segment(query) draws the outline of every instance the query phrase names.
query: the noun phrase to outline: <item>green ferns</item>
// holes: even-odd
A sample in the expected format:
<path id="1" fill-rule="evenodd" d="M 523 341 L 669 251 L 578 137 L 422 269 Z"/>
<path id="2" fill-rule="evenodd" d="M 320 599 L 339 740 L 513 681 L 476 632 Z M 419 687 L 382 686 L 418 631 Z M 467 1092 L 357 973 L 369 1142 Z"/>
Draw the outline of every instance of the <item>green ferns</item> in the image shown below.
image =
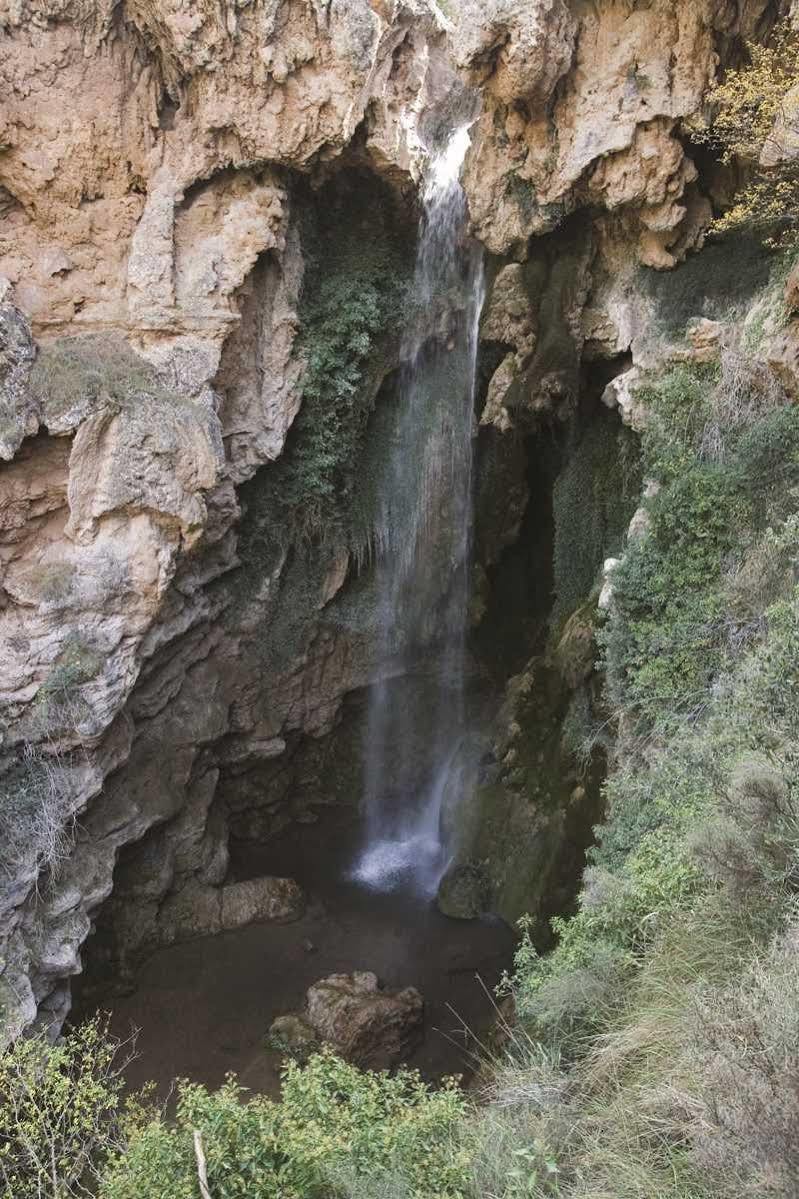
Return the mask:
<path id="1" fill-rule="evenodd" d="M 354 274 L 323 279 L 305 308 L 301 346 L 307 361 L 301 409 L 293 427 L 285 457 L 273 469 L 273 495 L 282 516 L 282 534 L 290 541 L 346 540 L 349 534 L 349 514 L 356 486 L 358 464 L 374 393 L 368 377 L 371 358 L 397 310 L 398 292 L 395 280 L 383 285 L 368 274 Z"/>

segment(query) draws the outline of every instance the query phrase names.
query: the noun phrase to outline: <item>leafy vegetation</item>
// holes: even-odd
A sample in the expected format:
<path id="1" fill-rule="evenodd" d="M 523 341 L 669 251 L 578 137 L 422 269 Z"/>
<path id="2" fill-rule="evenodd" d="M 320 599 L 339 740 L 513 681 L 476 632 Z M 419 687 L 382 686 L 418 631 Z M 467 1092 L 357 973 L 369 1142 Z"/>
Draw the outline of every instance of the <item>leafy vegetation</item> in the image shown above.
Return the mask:
<path id="1" fill-rule="evenodd" d="M 773 378 L 731 349 L 723 354 L 721 366 L 700 367 L 680 364 L 645 384 L 641 391 L 649 416 L 643 440 L 644 472 L 660 486 L 647 505 L 651 532 L 631 545 L 614 578 L 616 614 L 603 636 L 610 701 L 641 733 L 657 725 L 661 731 L 697 717 L 707 702 L 709 684 L 732 653 L 737 653 L 758 622 L 746 614 L 745 596 L 732 596 L 767 548 L 767 529 L 772 521 L 785 517 L 794 502 L 790 490 L 799 484 L 799 410 L 785 402 Z"/>
<path id="2" fill-rule="evenodd" d="M 619 727 L 615 763 L 606 787 L 607 815 L 586 871 L 577 914 L 553 922 L 558 945 L 540 957 L 529 924 L 524 930 L 510 987 L 519 1019 L 507 1058 L 495 1068 L 483 1169 L 499 1170 L 492 1138 L 511 1135 L 529 1168 L 490 1193 L 506 1196 L 656 1196 L 660 1199 L 795 1194 L 798 1062 L 795 1034 L 799 864 L 799 678 L 799 593 L 794 578 L 799 545 L 799 417 L 763 364 L 729 347 L 715 366 L 672 365 L 643 384 L 648 421 L 643 439 L 644 475 L 660 485 L 648 503 L 649 529 L 627 546 L 624 561 L 613 577 L 614 600 L 602 640 L 609 700 Z"/>
<path id="3" fill-rule="evenodd" d="M 129 1057 L 122 1046 L 111 1038 L 101 1020 L 92 1020 L 73 1031 L 54 1046 L 39 1038 L 22 1038 L 0 1054 L 0 1196 L 4 1199 L 64 1199 L 96 1193 L 99 1172 L 121 1136 L 122 1071 Z"/>
<path id="4" fill-rule="evenodd" d="M 307 264 L 300 314 L 298 349 L 306 361 L 301 407 L 280 460 L 266 469 L 254 495 L 258 508 L 256 537 L 284 547 L 324 541 L 337 545 L 348 544 L 353 534 L 352 508 L 358 492 L 360 462 L 366 428 L 389 348 L 396 335 L 411 262 L 409 244 L 393 216 L 392 199 L 363 180 L 355 195 L 327 195 L 327 203 L 309 201 L 302 243 Z"/>
<path id="5" fill-rule="evenodd" d="M 743 226 L 773 228 L 787 225 L 793 232 L 799 213 L 799 179 L 795 151 L 799 138 L 799 35 L 787 19 L 775 29 L 765 46 L 751 43 L 746 46 L 747 60 L 741 67 L 727 72 L 707 97 L 715 110 L 709 130 L 702 135 L 721 149 L 723 161 L 728 164 L 741 163 L 747 171 L 747 180 L 739 190 L 732 205 L 714 224 L 719 233 Z"/>

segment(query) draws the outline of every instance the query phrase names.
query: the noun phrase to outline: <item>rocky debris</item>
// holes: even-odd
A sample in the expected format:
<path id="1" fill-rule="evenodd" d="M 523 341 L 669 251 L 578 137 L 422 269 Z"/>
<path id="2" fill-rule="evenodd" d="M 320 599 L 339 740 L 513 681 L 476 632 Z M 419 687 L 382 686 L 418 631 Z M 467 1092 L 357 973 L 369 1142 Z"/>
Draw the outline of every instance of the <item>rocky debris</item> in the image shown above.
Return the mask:
<path id="1" fill-rule="evenodd" d="M 407 1057 L 422 1034 L 424 999 L 414 987 L 393 991 L 382 990 L 375 974 L 370 972 L 355 972 L 351 974 L 334 974 L 312 985 L 307 991 L 305 1011 L 277 1018 L 270 1028 L 270 1040 L 287 1042 L 292 1052 L 303 1049 L 315 1040 L 330 1044 L 341 1056 L 359 1066 L 377 1070 L 388 1069 Z"/>
<path id="2" fill-rule="evenodd" d="M 471 863 L 450 866 L 439 884 L 436 900 L 437 906 L 444 915 L 455 919 L 470 920 L 480 918 L 486 911 L 490 893 L 490 886 L 484 872 L 479 865 Z"/>

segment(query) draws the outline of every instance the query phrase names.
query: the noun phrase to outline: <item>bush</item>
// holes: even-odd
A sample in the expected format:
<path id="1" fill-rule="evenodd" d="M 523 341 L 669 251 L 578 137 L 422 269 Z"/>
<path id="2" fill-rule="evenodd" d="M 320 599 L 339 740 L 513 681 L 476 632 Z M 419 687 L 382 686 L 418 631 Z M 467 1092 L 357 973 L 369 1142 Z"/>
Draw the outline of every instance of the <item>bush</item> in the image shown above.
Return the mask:
<path id="1" fill-rule="evenodd" d="M 699 1059 L 700 1095 L 692 1116 L 696 1117 L 694 1139 L 699 1161 L 732 1180 L 740 1179 L 740 1190 L 728 1187 L 729 1194 L 795 1195 L 799 1169 L 799 1018 L 799 926 L 794 915 L 786 930 L 779 933 L 769 951 L 756 959 L 735 984 L 709 992 L 698 1007 L 695 1032 Z"/>
<path id="2" fill-rule="evenodd" d="M 55 1047 L 40 1038 L 23 1038 L 0 1054 L 0 1194 L 3 1199 L 64 1199 L 91 1194 L 101 1165 L 114 1146 L 119 1134 L 120 1097 L 123 1085 L 121 1073 L 129 1058 L 118 1043 L 108 1036 L 107 1027 L 97 1018 L 68 1033 Z"/>
<path id="3" fill-rule="evenodd" d="M 194 1131 L 199 1132 L 207 1168 L 208 1186 L 215 1199 L 308 1199 L 336 1194 L 382 1194 L 384 1186 L 414 1199 L 456 1199 L 465 1192 L 469 1154 L 458 1144 L 458 1130 L 465 1111 L 465 1099 L 454 1084 L 432 1093 L 415 1073 L 403 1071 L 394 1076 L 362 1072 L 324 1051 L 302 1066 L 291 1062 L 285 1068 L 281 1103 L 259 1097 L 248 1099 L 232 1078 L 214 1094 L 195 1084 L 180 1084 L 175 1124 L 157 1117 L 134 1129 L 128 1149 L 117 1157 L 103 1184 L 102 1199 L 195 1199 L 197 1170 Z"/>
<path id="4" fill-rule="evenodd" d="M 698 135 L 718 147 L 725 163 L 741 163 L 747 168 L 746 179 L 729 210 L 715 222 L 715 230 L 724 232 L 741 227 L 769 227 L 787 223 L 792 230 L 799 214 L 799 179 L 793 150 L 799 130 L 799 101 L 795 93 L 799 78 L 799 35 L 787 18 L 775 29 L 766 45 L 747 44 L 748 61 L 738 69 L 730 70 L 707 96 L 715 111 L 709 130 Z"/>
<path id="5" fill-rule="evenodd" d="M 799 799 L 791 782 L 774 763 L 747 757 L 740 763 L 727 790 L 720 794 L 714 819 L 699 828 L 694 844 L 694 852 L 705 870 L 714 880 L 727 886 L 735 899 L 740 903 L 758 889 L 766 896 L 783 893 L 786 888 L 799 885 Z"/>
<path id="6" fill-rule="evenodd" d="M 68 760 L 57 745 L 63 735 L 74 738 L 79 725 L 91 712 L 79 689 L 97 675 L 103 664 L 102 655 L 81 636 L 71 635 L 66 638 L 49 674 L 40 687 L 28 714 L 26 733 L 30 739 L 0 763 L 0 871 L 9 878 L 35 870 L 55 872 L 68 855 L 73 844 L 72 799 Z"/>
<path id="7" fill-rule="evenodd" d="M 13 759 L 5 764 L 5 770 L 0 776 L 0 871 L 10 880 L 31 870 L 44 869 L 55 872 L 68 855 L 73 843 L 72 829 L 69 822 L 69 795 L 63 764 L 58 757 L 29 744 Z"/>
<path id="8" fill-rule="evenodd" d="M 353 508 L 357 505 L 366 428 L 389 353 L 397 337 L 413 252 L 405 229 L 399 227 L 391 192 L 368 177 L 358 177 L 354 190 L 338 195 L 336 184 L 307 196 L 303 211 L 302 244 L 306 269 L 299 311 L 300 325 L 296 347 L 305 361 L 301 405 L 279 459 L 263 471 L 247 521 L 250 527 L 243 554 L 270 558 L 275 550 L 326 542 L 334 547 L 347 546 L 364 534 L 354 524 Z"/>
<path id="9" fill-rule="evenodd" d="M 758 630 L 751 611 L 738 618 L 733 606 L 737 563 L 767 544 L 768 526 L 789 516 L 793 501 L 790 489 L 799 483 L 799 411 L 765 375 L 762 366 L 743 366 L 738 351 L 727 350 L 720 368 L 677 366 L 643 388 L 649 418 L 643 442 L 645 473 L 662 485 L 649 503 L 650 534 L 629 546 L 622 564 L 614 573 L 614 609 L 607 627 L 600 631 L 610 700 L 639 734 L 672 732 L 704 712 L 712 682 L 726 665 L 731 647 L 737 653 L 749 633 Z M 777 590 L 785 581 L 784 572 L 774 572 L 773 583 Z M 763 593 L 761 604 L 775 597 Z"/>

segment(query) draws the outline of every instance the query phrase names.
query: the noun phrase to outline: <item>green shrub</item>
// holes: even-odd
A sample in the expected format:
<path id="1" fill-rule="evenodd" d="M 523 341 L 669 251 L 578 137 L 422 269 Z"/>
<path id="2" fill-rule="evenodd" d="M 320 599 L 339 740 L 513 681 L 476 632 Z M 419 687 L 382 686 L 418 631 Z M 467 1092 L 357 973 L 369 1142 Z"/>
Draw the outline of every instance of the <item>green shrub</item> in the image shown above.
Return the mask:
<path id="1" fill-rule="evenodd" d="M 695 1150 L 701 1162 L 740 1186 L 740 1190 L 728 1187 L 729 1194 L 795 1195 L 799 1166 L 799 1027 L 799 928 L 794 912 L 786 928 L 778 933 L 772 945 L 727 986 L 706 991 L 696 1009 L 694 1034 L 698 1058 L 699 1102 L 694 1134 Z"/>
<path id="2" fill-rule="evenodd" d="M 326 542 L 335 546 L 348 545 L 361 531 L 353 529 L 353 507 L 357 502 L 366 429 L 378 387 L 406 314 L 402 312 L 413 255 L 404 229 L 398 227 L 393 201 L 386 189 L 364 177 L 354 193 L 338 196 L 335 187 L 308 197 L 303 219 L 302 240 L 306 269 L 299 311 L 300 327 L 296 347 L 305 362 L 301 406 L 279 460 L 265 468 L 255 491 L 256 506 L 249 516 L 250 538 L 243 551 L 269 557 L 275 548 Z"/>
<path id="3" fill-rule="evenodd" d="M 746 553 L 763 538 L 769 523 L 786 518 L 792 505 L 791 488 L 799 482 L 799 410 L 763 379 L 760 367 L 742 368 L 738 357 L 727 355 L 720 369 L 679 365 L 643 389 L 649 418 L 643 442 L 645 473 L 660 482 L 660 491 L 648 502 L 651 522 L 650 534 L 631 545 L 614 576 L 614 611 L 601 636 L 610 698 L 615 708 L 625 712 L 637 731 L 671 731 L 703 714 L 712 681 L 725 666 L 736 624 L 730 596 L 731 558 Z"/>
<path id="4" fill-rule="evenodd" d="M 120 1097 L 123 1085 L 121 1073 L 127 1059 L 118 1042 L 109 1037 L 106 1026 L 97 1018 L 70 1032 L 54 1047 L 41 1038 L 21 1038 L 0 1054 L 0 1194 L 3 1199 L 60 1199 L 93 1193 L 92 1183 L 119 1136 Z"/>
<path id="5" fill-rule="evenodd" d="M 260 1097 L 248 1099 L 232 1078 L 214 1094 L 192 1083 L 180 1086 L 175 1124 L 169 1125 L 159 1116 L 134 1130 L 128 1149 L 117 1157 L 101 1189 L 104 1199 L 195 1199 L 197 1168 L 193 1131 L 199 1132 L 207 1166 L 208 1184 L 214 1199 L 310 1199 L 369 1187 L 376 1197 L 383 1186 L 402 1187 L 410 1199 L 456 1199 L 466 1191 L 468 1152 L 458 1142 L 458 1130 L 465 1111 L 465 1098 L 454 1084 L 432 1093 L 414 1073 L 403 1071 L 394 1076 L 363 1072 L 324 1051 L 304 1066 L 289 1062 L 285 1070 L 281 1103 Z"/>

